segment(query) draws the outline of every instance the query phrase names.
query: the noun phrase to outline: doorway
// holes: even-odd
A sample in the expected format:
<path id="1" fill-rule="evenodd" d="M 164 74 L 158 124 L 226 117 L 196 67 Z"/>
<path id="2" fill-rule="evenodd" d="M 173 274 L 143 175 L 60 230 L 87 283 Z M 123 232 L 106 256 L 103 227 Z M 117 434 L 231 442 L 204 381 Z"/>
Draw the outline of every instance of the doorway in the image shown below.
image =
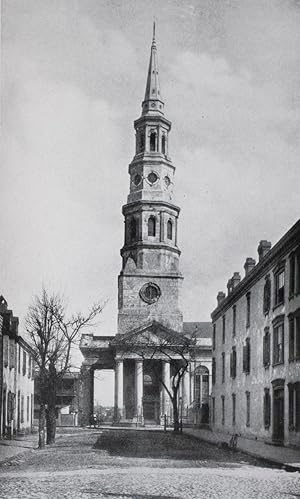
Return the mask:
<path id="1" fill-rule="evenodd" d="M 273 385 L 273 435 L 272 437 L 275 442 L 284 442 L 284 386 L 282 383 Z"/>

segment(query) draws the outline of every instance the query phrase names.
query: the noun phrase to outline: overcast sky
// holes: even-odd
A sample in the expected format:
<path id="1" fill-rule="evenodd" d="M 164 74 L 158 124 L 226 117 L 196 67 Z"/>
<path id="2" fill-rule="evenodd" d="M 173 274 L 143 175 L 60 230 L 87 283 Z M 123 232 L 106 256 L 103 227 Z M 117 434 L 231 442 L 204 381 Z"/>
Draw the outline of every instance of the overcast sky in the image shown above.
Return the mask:
<path id="1" fill-rule="evenodd" d="M 259 239 L 269 239 L 273 244 L 298 220 L 300 209 L 299 195 L 300 21 L 300 2 L 296 0 L 167 0 L 163 1 L 135 0 L 2 0 L 2 69 L 3 73 L 1 190 L 0 195 L 1 239 L 1 291 L 16 314 L 23 318 L 32 296 L 40 291 L 42 285 L 66 295 L 70 311 L 87 309 L 90 303 L 103 299 L 109 299 L 96 334 L 115 334 L 117 314 L 117 276 L 121 267 L 119 251 L 123 243 L 123 220 L 120 207 L 125 203 L 129 187 L 128 165 L 134 154 L 133 122 L 140 114 L 144 94 L 151 41 L 153 15 L 157 18 L 157 39 L 161 85 L 166 117 L 173 122 L 169 151 L 176 168 L 176 201 L 182 209 L 179 228 L 179 246 L 182 251 L 181 268 L 185 278 L 183 285 L 183 312 L 185 321 L 206 321 L 215 307 L 217 291 L 226 289 L 227 281 L 235 271 L 242 271 L 247 256 L 255 257 Z"/>

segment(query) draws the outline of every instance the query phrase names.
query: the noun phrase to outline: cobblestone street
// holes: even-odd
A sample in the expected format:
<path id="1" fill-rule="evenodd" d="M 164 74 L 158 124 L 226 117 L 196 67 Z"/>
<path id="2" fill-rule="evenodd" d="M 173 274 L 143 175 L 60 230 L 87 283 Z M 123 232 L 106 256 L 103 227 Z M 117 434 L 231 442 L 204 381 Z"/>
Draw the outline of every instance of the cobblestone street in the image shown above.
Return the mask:
<path id="1" fill-rule="evenodd" d="M 63 498 L 83 499 L 88 498 L 178 499 L 197 498 L 283 498 L 300 497 L 300 483 L 299 474 L 271 468 L 244 454 L 219 448 L 184 435 L 175 437 L 172 433 L 164 434 L 153 431 L 111 430 L 79 430 L 58 435 L 56 445 L 42 451 L 32 450 L 5 463 L 0 468 L 0 497 L 4 499 Z M 93 446 L 98 441 L 97 448 Z"/>

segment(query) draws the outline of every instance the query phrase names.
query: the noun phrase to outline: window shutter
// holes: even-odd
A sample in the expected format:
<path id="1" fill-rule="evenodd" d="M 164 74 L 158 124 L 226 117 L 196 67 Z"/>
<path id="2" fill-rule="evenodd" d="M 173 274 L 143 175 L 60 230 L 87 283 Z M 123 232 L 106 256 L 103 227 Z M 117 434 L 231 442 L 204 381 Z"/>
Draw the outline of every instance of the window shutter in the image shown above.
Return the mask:
<path id="1" fill-rule="evenodd" d="M 233 353 L 230 353 L 230 377 L 233 377 Z"/>

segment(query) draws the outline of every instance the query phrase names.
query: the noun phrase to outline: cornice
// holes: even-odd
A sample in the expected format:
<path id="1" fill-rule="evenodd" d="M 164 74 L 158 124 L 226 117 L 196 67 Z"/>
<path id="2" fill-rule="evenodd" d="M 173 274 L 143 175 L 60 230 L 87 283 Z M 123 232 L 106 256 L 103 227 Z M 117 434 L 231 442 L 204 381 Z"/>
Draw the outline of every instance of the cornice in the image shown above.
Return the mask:
<path id="1" fill-rule="evenodd" d="M 249 273 L 220 304 L 211 314 L 212 321 L 216 321 L 223 314 L 260 279 L 275 266 L 279 263 L 283 256 L 287 254 L 295 245 L 300 243 L 300 220 L 298 220 L 291 228 L 275 245 Z"/>
<path id="2" fill-rule="evenodd" d="M 121 257 L 127 251 L 129 252 L 136 249 L 164 249 L 177 254 L 179 257 L 181 253 L 181 252 L 177 247 L 171 246 L 162 242 L 155 242 L 151 243 L 142 241 L 138 241 L 132 244 L 124 245 L 122 249 L 120 251 Z"/>
<path id="3" fill-rule="evenodd" d="M 144 208 L 144 211 L 146 211 L 145 207 L 149 206 L 164 207 L 176 212 L 178 214 L 180 213 L 180 209 L 178 206 L 168 202 L 161 200 L 138 200 L 127 204 L 123 205 L 122 210 L 122 214 L 125 215 L 130 212 L 132 211 L 132 212 L 136 211 L 135 208 L 140 209 L 140 207 Z"/>

